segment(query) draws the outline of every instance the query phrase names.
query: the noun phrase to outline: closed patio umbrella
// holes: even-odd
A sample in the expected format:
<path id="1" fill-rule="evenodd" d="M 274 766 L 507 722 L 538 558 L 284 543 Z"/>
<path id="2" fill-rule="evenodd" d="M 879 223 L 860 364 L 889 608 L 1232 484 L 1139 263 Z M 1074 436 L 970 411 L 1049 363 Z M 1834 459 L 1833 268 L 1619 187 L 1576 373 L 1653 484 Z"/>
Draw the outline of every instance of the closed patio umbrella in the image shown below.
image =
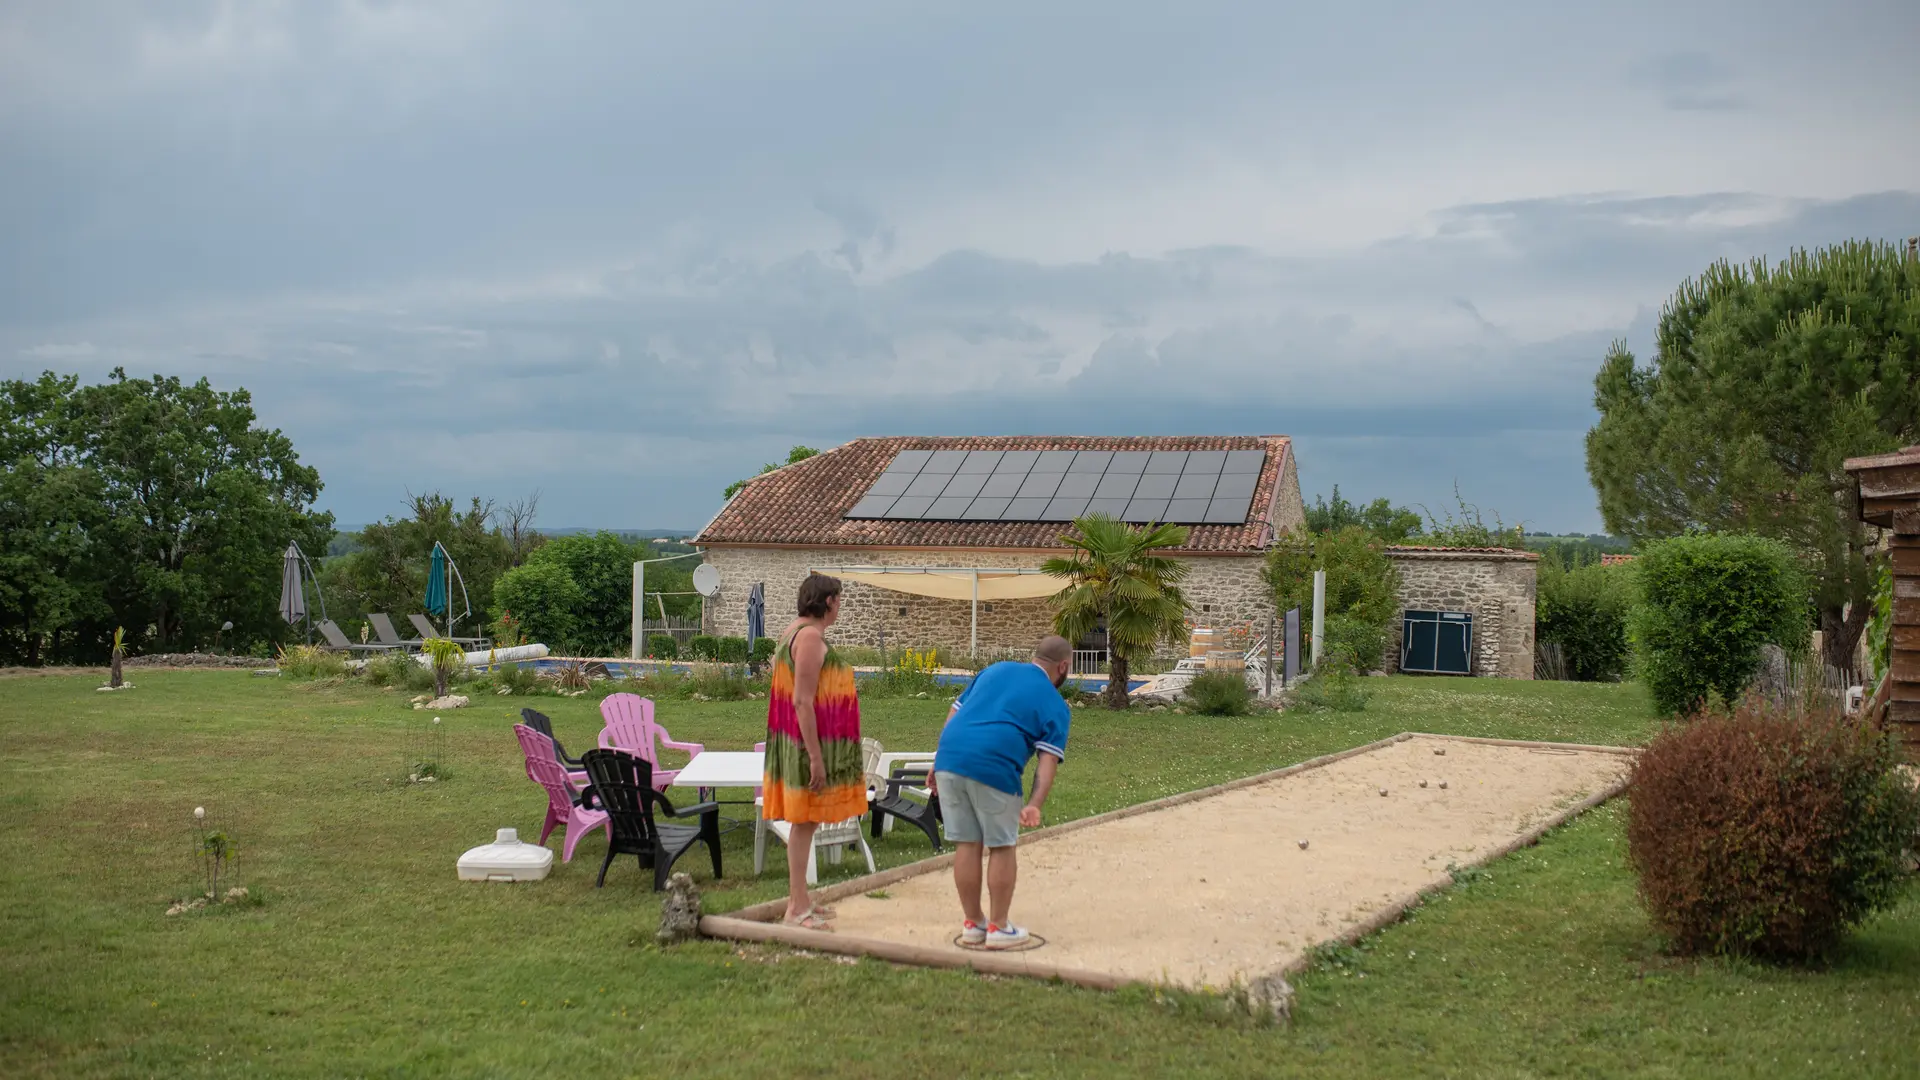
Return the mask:
<path id="1" fill-rule="evenodd" d="M 445 615 L 448 609 L 447 558 L 444 548 L 436 541 L 431 552 L 430 567 L 424 601 L 425 612 L 435 615 Z"/>
<path id="2" fill-rule="evenodd" d="M 445 615 L 446 636 L 452 637 L 456 619 L 451 610 L 451 586 L 457 580 L 461 584 L 464 611 L 460 617 L 470 616 L 472 612 L 463 577 L 451 556 L 440 542 L 435 541 L 431 554 L 429 575 L 424 603 L 427 613 Z"/>
<path id="3" fill-rule="evenodd" d="M 764 583 L 756 583 L 750 588 L 747 600 L 746 617 L 747 621 L 746 634 L 749 656 L 752 655 L 753 646 L 759 638 L 765 636 L 764 607 Z"/>
<path id="4" fill-rule="evenodd" d="M 301 555 L 296 543 L 290 543 L 283 556 L 282 590 L 279 603 L 279 612 L 284 621 L 290 624 L 300 622 L 307 614 L 302 580 Z"/>

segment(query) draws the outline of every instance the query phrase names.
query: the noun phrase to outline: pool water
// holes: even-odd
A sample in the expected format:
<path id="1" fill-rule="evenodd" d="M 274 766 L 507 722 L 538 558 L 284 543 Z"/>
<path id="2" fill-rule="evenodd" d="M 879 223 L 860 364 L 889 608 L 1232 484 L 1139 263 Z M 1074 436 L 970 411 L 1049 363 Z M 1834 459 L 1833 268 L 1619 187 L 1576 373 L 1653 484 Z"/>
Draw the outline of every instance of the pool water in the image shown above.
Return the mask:
<path id="1" fill-rule="evenodd" d="M 624 679 L 644 677 L 648 672 L 664 667 L 679 673 L 691 673 L 691 664 L 677 662 L 664 664 L 656 661 L 594 661 L 605 666 L 611 679 Z M 500 661 L 501 666 L 511 663 L 521 668 L 531 667 L 540 672 L 552 672 L 570 661 L 555 658 L 544 658 L 530 661 Z M 1106 688 L 1107 678 L 1102 675 L 1072 676 L 1071 681 L 1087 692 L 1098 692 Z M 951 673 L 935 673 L 934 678 L 940 685 L 958 688 L 965 686 L 971 679 L 971 674 Z M 855 668 L 856 679 L 870 678 L 882 673 L 880 669 Z M 1146 679 L 1129 679 L 1129 691 L 1134 690 L 1145 684 Z M 473 665 L 476 671 L 488 670 L 489 664 Z"/>

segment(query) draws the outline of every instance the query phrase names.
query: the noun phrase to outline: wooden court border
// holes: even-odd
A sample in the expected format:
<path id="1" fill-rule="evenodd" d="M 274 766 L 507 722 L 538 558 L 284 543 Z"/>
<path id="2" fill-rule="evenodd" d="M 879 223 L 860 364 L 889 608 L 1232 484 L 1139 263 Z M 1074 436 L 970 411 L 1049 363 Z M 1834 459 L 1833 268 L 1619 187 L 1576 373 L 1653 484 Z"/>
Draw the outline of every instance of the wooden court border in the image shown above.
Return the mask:
<path id="1" fill-rule="evenodd" d="M 706 937 L 755 942 L 771 942 L 811 951 L 874 958 L 904 964 L 1053 980 L 1095 989 L 1113 990 L 1150 981 L 1112 973 L 1049 963 L 1022 953 L 979 953 L 927 947 L 788 926 L 781 922 L 787 903 L 784 897 L 724 915 L 702 916 L 698 931 Z M 1100 824 L 1178 806 L 1305 772 L 1419 737 L 1462 743 L 1613 754 L 1631 758 L 1640 752 L 1635 748 L 1405 732 L 1377 741 L 1258 774 L 1035 830 L 1022 836 L 1022 843 L 1063 835 Z M 872 892 L 901 881 L 950 868 L 955 856 L 951 852 L 833 885 L 816 892 L 816 902 L 824 903 Z M 1630 775 L 1564 809 L 1468 865 L 1482 866 L 1538 842 L 1543 835 L 1622 793 L 1630 783 Z M 1445 878 L 1394 900 L 1353 928 L 1319 944 L 1350 944 L 1395 922 L 1430 895 L 1451 885 Z M 1293 975 L 1310 965 L 1315 946 L 1305 949 L 1299 957 L 1254 979 L 1258 983 Z"/>

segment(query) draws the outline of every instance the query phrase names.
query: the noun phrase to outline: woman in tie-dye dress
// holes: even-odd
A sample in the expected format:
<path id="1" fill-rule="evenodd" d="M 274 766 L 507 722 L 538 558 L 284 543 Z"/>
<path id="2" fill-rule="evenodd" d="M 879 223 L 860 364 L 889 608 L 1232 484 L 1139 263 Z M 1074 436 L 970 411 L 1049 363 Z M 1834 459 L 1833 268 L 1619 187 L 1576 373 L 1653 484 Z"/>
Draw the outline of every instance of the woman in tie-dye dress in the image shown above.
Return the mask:
<path id="1" fill-rule="evenodd" d="M 840 607 L 841 582 L 831 577 L 811 573 L 799 588 L 797 618 L 782 635 L 772 671 L 765 759 L 763 816 L 791 824 L 787 847 L 790 886 L 786 923 L 823 930 L 835 913 L 812 903 L 806 880 L 814 833 L 819 825 L 841 822 L 866 813 L 867 799 L 854 672 L 825 641 L 824 630 L 836 621 Z"/>

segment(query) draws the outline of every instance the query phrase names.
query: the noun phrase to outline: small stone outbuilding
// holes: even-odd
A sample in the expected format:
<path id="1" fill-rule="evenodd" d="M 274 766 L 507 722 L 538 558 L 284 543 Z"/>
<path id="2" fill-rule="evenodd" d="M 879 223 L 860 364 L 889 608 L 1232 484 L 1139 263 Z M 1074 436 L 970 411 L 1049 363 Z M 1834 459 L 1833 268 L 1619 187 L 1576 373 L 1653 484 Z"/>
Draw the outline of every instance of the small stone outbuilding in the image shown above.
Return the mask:
<path id="1" fill-rule="evenodd" d="M 1471 661 L 1474 675 L 1526 679 L 1534 677 L 1535 630 L 1538 553 L 1504 548 L 1442 548 L 1398 546 L 1387 549 L 1400 577 L 1399 606 L 1402 613 L 1410 609 L 1473 613 L 1474 633 Z M 1385 657 L 1387 672 L 1397 671 L 1401 653 L 1404 619 L 1395 619 Z"/>

